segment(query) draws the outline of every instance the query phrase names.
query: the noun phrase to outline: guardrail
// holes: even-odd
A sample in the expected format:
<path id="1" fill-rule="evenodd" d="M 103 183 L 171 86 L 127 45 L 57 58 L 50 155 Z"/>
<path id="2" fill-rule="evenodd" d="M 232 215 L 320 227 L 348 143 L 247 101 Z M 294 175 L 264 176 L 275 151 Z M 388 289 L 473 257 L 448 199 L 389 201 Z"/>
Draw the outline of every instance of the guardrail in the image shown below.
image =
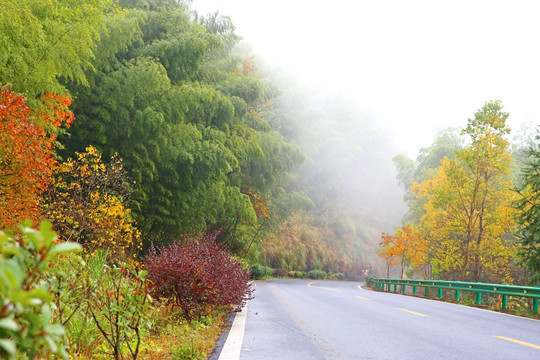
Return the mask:
<path id="1" fill-rule="evenodd" d="M 405 295 L 407 286 L 412 286 L 412 291 L 413 295 L 417 295 L 417 287 L 423 287 L 425 292 L 425 297 L 428 297 L 429 288 L 438 288 L 438 297 L 443 299 L 443 289 L 450 289 L 455 291 L 455 300 L 459 303 L 461 295 L 461 291 L 469 291 L 476 292 L 476 304 L 481 306 L 482 300 L 482 293 L 492 293 L 502 295 L 502 309 L 508 309 L 508 296 L 533 298 L 533 313 L 538 313 L 539 309 L 540 287 L 521 286 L 498 284 L 451 281 L 437 280 L 396 279 L 386 278 L 380 278 L 374 277 L 373 280 L 376 284 L 376 288 L 382 291 L 391 291 L 391 287 L 394 287 L 393 292 L 398 292 L 398 286 L 401 286 L 401 292 Z"/>

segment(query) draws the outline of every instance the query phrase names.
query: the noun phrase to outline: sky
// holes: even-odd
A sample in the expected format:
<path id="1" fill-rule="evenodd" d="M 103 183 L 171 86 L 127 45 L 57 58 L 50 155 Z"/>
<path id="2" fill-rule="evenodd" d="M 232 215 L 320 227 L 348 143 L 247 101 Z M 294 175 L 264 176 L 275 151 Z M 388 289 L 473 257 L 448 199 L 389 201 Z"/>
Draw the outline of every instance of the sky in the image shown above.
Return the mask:
<path id="1" fill-rule="evenodd" d="M 295 78 L 302 85 L 325 92 L 342 94 L 387 130 L 391 140 L 399 149 L 414 158 L 420 148 L 430 146 L 437 132 L 448 127 L 465 128 L 468 119 L 489 100 L 499 99 L 510 116 L 507 123 L 515 132 L 524 124 L 535 127 L 540 121 L 540 1 L 506 0 L 446 0 L 331 0 L 194 0 L 191 7 L 201 15 L 216 11 L 232 19 L 237 32 L 269 66 L 281 69 Z"/>

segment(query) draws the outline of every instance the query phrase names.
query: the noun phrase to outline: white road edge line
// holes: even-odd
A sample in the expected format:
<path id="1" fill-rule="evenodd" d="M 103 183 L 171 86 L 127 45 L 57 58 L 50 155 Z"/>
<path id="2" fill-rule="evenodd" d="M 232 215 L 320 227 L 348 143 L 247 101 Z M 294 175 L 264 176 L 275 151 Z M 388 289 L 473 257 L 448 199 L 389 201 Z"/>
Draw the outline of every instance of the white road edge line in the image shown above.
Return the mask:
<path id="1" fill-rule="evenodd" d="M 236 315 L 232 325 L 226 341 L 218 359 L 219 360 L 238 360 L 240 357 L 241 349 L 243 341 L 245 328 L 247 313 L 247 303 Z"/>

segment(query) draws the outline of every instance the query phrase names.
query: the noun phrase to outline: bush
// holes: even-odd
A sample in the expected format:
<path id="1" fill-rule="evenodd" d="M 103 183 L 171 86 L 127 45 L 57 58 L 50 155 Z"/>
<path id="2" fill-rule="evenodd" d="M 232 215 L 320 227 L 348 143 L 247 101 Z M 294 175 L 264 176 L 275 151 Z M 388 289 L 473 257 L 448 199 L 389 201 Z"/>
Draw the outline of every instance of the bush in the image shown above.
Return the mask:
<path id="1" fill-rule="evenodd" d="M 63 344 L 65 331 L 61 323 L 53 323 L 53 294 L 59 291 L 54 280 L 58 273 L 57 269 L 58 265 L 68 258 L 71 252 L 81 250 L 80 244 L 71 243 L 58 243 L 55 233 L 51 231 L 52 224 L 43 221 L 39 231 L 32 229 L 30 223 L 26 223 L 17 234 L 9 231 L 0 231 L 0 300 L 3 306 L 0 310 L 0 358 L 4 359 L 11 358 L 48 358 L 53 354 L 67 359 L 68 355 Z"/>
<path id="2" fill-rule="evenodd" d="M 148 303 L 146 271 L 137 271 L 131 263 L 121 263 L 114 257 L 114 265 L 108 252 L 101 250 L 91 254 L 87 253 L 77 259 L 73 258 L 71 262 L 65 264 L 58 269 L 63 273 L 63 277 L 57 277 L 59 290 L 56 295 L 57 316 L 64 325 L 67 337 L 70 341 L 70 354 L 77 356 L 87 356 L 94 358 L 97 352 L 106 353 L 108 358 L 119 359 L 124 359 L 128 353 L 133 359 L 137 358 L 142 341 L 142 336 L 150 330 L 151 323 L 149 313 L 151 309 Z"/>
<path id="3" fill-rule="evenodd" d="M 306 277 L 306 273 L 302 271 L 289 271 L 288 276 L 292 278 L 304 278 Z"/>
<path id="4" fill-rule="evenodd" d="M 375 287 L 374 276 L 370 275 L 366 275 L 364 278 L 364 280 L 367 286 L 371 288 L 373 288 Z"/>
<path id="5" fill-rule="evenodd" d="M 335 280 L 343 280 L 345 279 L 345 275 L 342 273 L 331 273 L 330 275 L 329 273 L 329 278 Z"/>
<path id="6" fill-rule="evenodd" d="M 235 305 L 240 308 L 249 300 L 252 292 L 248 283 L 249 275 L 240 262 L 236 260 L 219 244 L 215 240 L 219 232 L 202 236 L 192 236 L 184 235 L 181 240 L 175 242 L 171 245 L 158 249 L 152 246 L 146 260 L 146 268 L 148 272 L 148 278 L 153 284 L 151 290 L 152 295 L 158 298 L 164 298 L 182 309 L 187 319 L 191 320 L 210 313 L 216 306 Z"/>
<path id="7" fill-rule="evenodd" d="M 272 275 L 274 271 L 272 268 L 264 266 L 260 264 L 255 264 L 250 267 L 251 277 L 253 279 L 261 279 L 267 276 L 268 276 Z"/>
<path id="8" fill-rule="evenodd" d="M 273 276 L 278 277 L 283 277 L 287 276 L 287 272 L 282 269 L 275 269 L 273 272 Z"/>
<path id="9" fill-rule="evenodd" d="M 308 272 L 307 275 L 310 279 L 323 279 L 325 278 L 327 274 L 325 271 L 321 270 L 312 270 Z"/>

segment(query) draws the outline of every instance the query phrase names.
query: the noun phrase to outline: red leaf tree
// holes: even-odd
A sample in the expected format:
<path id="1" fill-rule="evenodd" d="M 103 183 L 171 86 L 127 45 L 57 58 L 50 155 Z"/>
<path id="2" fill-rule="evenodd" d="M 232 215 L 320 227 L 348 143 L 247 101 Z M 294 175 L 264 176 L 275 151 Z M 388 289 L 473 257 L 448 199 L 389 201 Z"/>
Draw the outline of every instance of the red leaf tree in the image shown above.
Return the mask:
<path id="1" fill-rule="evenodd" d="M 40 98 L 42 105 L 37 111 L 32 111 L 28 106 L 24 97 L 11 91 L 5 87 L 0 89 L 0 228 L 11 227 L 27 219 L 37 221 L 39 217 L 39 198 L 51 179 L 52 172 L 57 162 L 54 156 L 56 139 L 59 129 L 62 125 L 70 125 L 75 117 L 69 109 L 71 101 L 66 95 L 62 97 L 55 94 L 46 94 Z"/>

